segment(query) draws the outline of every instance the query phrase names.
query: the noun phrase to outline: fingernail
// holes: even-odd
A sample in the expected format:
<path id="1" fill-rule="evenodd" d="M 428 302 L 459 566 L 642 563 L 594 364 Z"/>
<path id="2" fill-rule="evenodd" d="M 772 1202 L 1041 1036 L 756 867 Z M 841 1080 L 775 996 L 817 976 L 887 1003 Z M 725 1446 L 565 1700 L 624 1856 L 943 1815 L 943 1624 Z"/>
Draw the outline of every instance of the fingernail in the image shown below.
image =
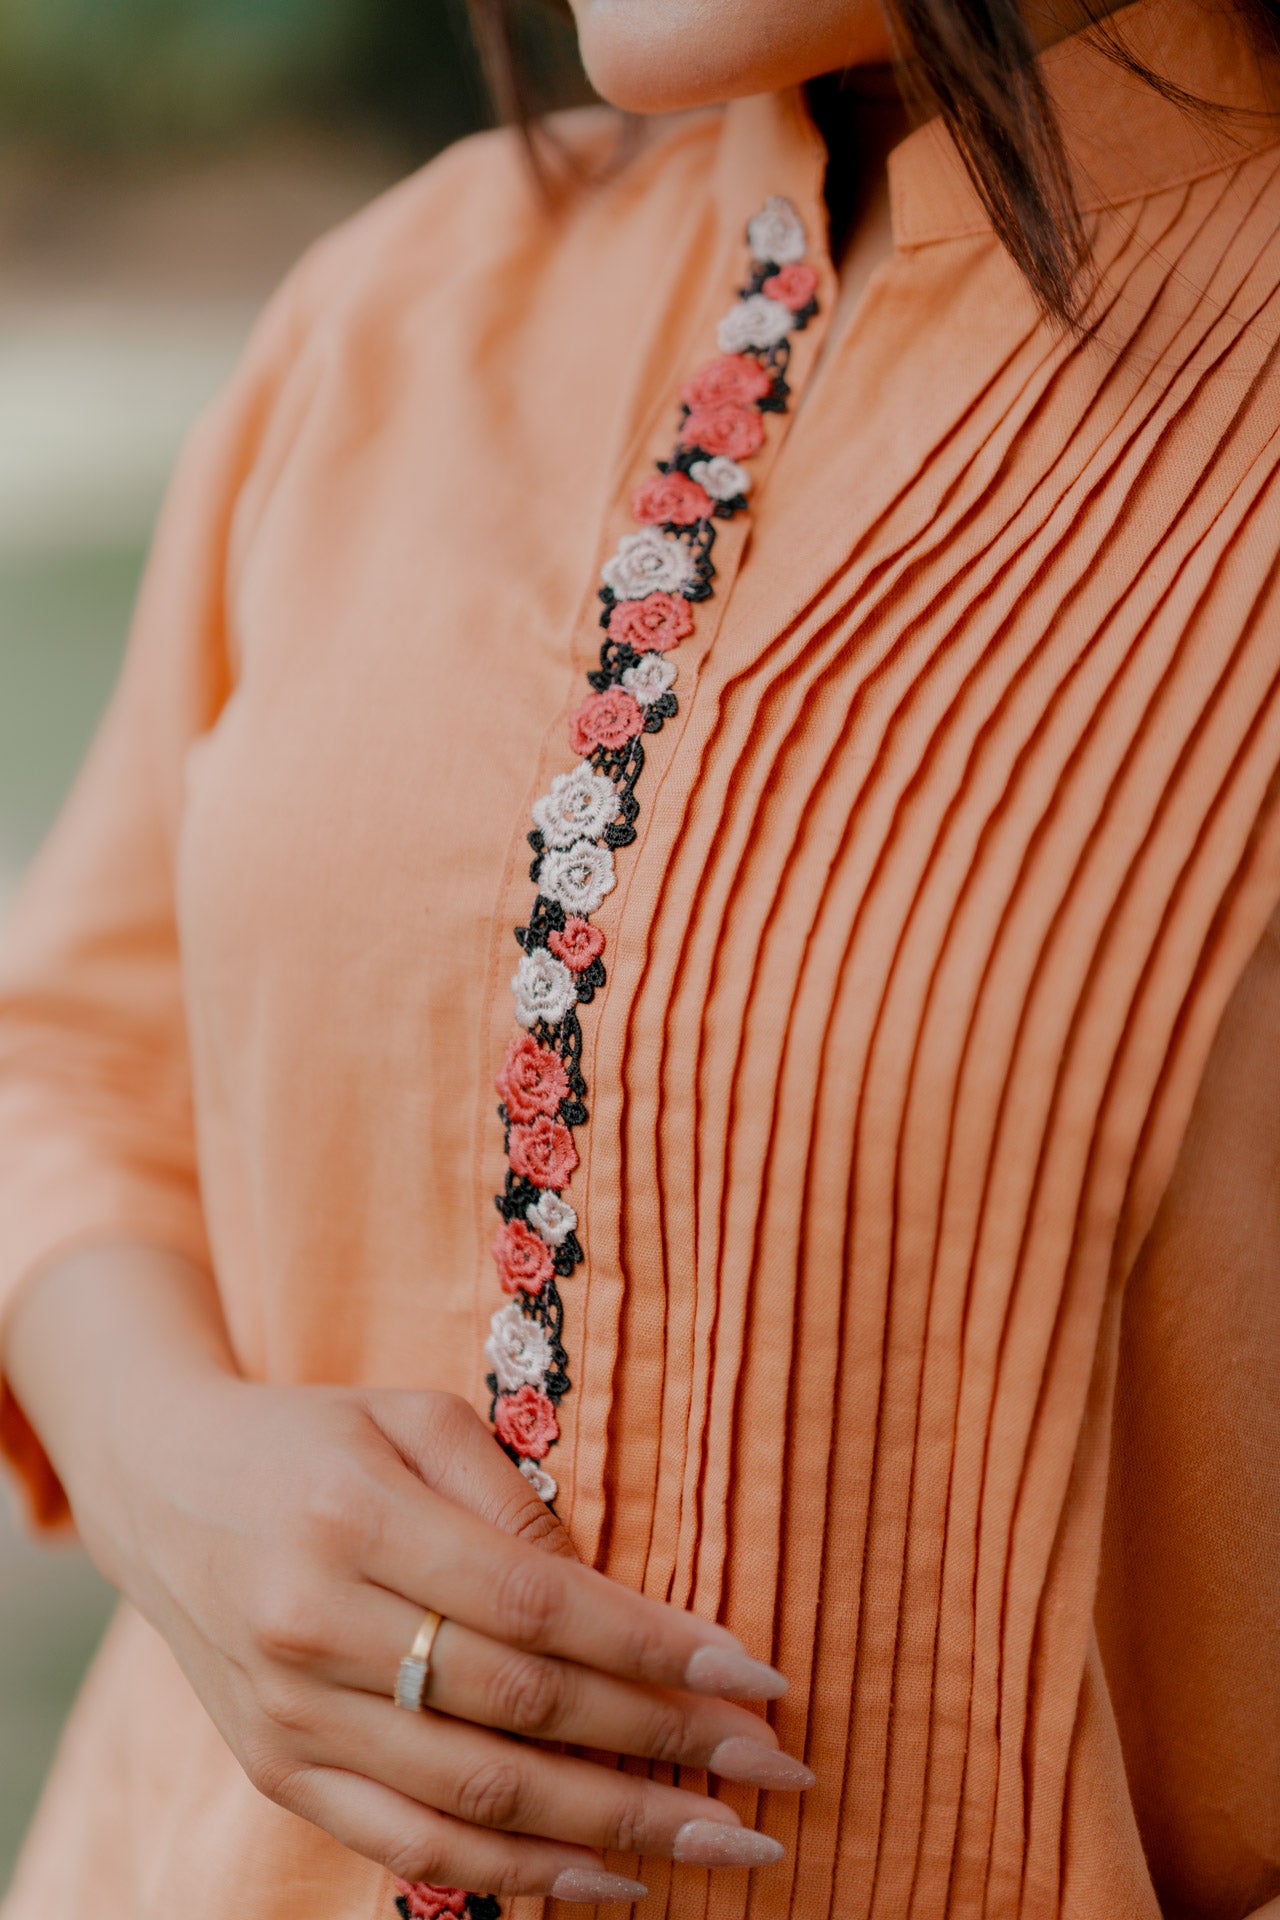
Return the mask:
<path id="1" fill-rule="evenodd" d="M 550 1893 L 552 1897 L 571 1902 L 637 1902 L 647 1897 L 648 1888 L 639 1882 L 598 1869 L 571 1867 L 562 1871 L 551 1886 Z"/>
<path id="2" fill-rule="evenodd" d="M 690 1690 L 704 1694 L 753 1699 L 770 1699 L 778 1697 L 787 1690 L 788 1683 L 785 1677 L 769 1666 L 731 1649 L 712 1645 L 706 1645 L 697 1649 L 690 1658 L 685 1671 L 685 1684 Z"/>
<path id="3" fill-rule="evenodd" d="M 725 1822 L 692 1819 L 681 1827 L 674 1838 L 673 1857 L 677 1861 L 710 1867 L 723 1866 L 750 1867 L 774 1862 L 782 1858 L 785 1850 L 779 1842 L 766 1835 Z"/>
<path id="4" fill-rule="evenodd" d="M 710 1771 L 724 1778 L 768 1788 L 787 1790 L 798 1790 L 814 1785 L 815 1775 L 802 1762 L 749 1736 L 733 1736 L 721 1741 L 711 1754 L 708 1764 Z"/>

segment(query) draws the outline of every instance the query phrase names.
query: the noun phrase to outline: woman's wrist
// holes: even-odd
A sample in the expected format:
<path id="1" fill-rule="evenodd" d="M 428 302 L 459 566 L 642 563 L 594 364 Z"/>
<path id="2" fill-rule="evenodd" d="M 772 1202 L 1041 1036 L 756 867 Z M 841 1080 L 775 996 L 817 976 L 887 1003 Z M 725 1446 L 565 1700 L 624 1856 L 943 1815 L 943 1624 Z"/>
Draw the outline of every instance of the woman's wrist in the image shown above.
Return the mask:
<path id="1" fill-rule="evenodd" d="M 11 1314 L 3 1358 L 9 1382 L 59 1475 L 85 1545 L 106 1577 L 122 1585 L 122 1561 L 151 1466 L 191 1420 L 206 1392 L 231 1385 L 237 1376 L 212 1279 L 180 1254 L 138 1243 L 119 1242 L 76 1248 L 32 1277 Z"/>

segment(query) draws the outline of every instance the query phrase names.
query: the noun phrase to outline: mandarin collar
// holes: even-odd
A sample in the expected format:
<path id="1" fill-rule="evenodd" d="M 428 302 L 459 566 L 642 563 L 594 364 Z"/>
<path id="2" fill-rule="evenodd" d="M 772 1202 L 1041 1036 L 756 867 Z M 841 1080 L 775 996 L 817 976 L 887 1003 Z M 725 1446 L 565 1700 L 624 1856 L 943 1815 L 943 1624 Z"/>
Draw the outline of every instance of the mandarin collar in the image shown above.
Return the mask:
<path id="1" fill-rule="evenodd" d="M 1101 23 L 1065 38 L 1039 55 L 1040 70 L 1059 119 L 1081 211 L 1087 213 L 1122 205 L 1223 169 L 1280 141 L 1280 61 L 1266 59 L 1226 0 L 1136 0 Z M 736 235 L 744 214 L 778 193 L 792 199 L 816 241 L 825 243 L 824 142 L 808 111 L 802 88 L 732 100 L 726 109 L 716 177 L 716 201 Z M 907 135 L 889 157 L 889 185 L 895 246 L 908 248 L 990 232 L 990 223 L 952 138 L 936 118 Z M 1107 45 L 1121 48 L 1183 91 L 1234 111 L 1227 115 L 1199 112 L 1163 95 L 1123 66 Z"/>
<path id="2" fill-rule="evenodd" d="M 792 87 L 770 94 L 745 96 L 729 102 L 723 114 L 713 188 L 723 244 L 737 254 L 743 242 L 745 220 L 775 195 L 790 199 L 805 224 L 813 250 L 827 249 L 828 229 L 824 190 L 827 155 L 825 142 L 808 109 L 802 87 Z"/>

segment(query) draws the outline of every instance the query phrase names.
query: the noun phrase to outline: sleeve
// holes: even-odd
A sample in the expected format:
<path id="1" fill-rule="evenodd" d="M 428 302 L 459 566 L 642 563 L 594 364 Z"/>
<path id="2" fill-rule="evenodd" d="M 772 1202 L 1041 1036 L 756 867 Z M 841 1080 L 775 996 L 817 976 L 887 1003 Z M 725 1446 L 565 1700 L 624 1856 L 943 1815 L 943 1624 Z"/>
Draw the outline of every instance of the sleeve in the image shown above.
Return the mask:
<path id="1" fill-rule="evenodd" d="M 18 893 L 0 945 L 0 1359 L 13 1306 L 25 1284 L 43 1267 L 76 1245 L 128 1237 L 163 1246 L 210 1265 L 199 1194 L 174 897 L 174 865 L 187 749 L 215 719 L 232 683 L 233 663 L 228 631 L 229 577 L 271 477 L 289 443 L 301 402 L 298 272 L 268 307 L 228 388 L 196 427 L 184 452 L 160 517 L 118 681 L 71 793 Z M 0 1449 L 14 1475 L 26 1523 L 32 1530 L 70 1527 L 66 1495 L 7 1381 L 0 1375 Z"/>
<path id="2" fill-rule="evenodd" d="M 1280 1256 L 1280 918 L 1278 912 L 1234 991 L 1214 1041 L 1171 1181 L 1129 1283 L 1124 1309 L 1097 1620 L 1108 1691 L 1115 1710 L 1135 1817 L 1162 1910 L 1204 1920 L 1280 1914 Z"/>

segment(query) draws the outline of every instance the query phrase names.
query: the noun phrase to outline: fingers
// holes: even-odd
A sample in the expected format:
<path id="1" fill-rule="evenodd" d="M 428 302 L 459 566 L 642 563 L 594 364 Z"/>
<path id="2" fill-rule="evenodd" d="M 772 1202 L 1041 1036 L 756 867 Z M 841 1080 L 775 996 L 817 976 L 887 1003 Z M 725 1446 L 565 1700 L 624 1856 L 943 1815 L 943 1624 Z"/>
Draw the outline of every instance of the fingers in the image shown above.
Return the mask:
<path id="1" fill-rule="evenodd" d="M 451 1717 L 524 1736 L 717 1772 L 723 1777 L 791 1790 L 811 1784 L 809 1769 L 777 1750 L 776 1737 L 763 1719 L 729 1702 L 628 1682 L 573 1663 L 512 1649 L 462 1627 L 444 1622 L 436 1639 L 425 1704 Z"/>
<path id="2" fill-rule="evenodd" d="M 580 1848 L 472 1827 L 422 1805 L 373 1780 L 329 1765 L 302 1765 L 279 1782 L 270 1797 L 326 1830 L 343 1844 L 388 1868 L 399 1879 L 509 1898 L 521 1894 L 550 1895 L 566 1901 L 629 1902 L 645 1898 L 646 1888 L 640 1883 L 608 1872 L 596 1856 Z"/>
<path id="3" fill-rule="evenodd" d="M 512 1649 L 446 1620 L 435 1637 L 425 1703 L 441 1714 L 523 1736 L 694 1767 L 760 1786 L 792 1791 L 810 1785 L 813 1777 L 801 1763 L 778 1752 L 774 1733 L 760 1717 L 728 1702 L 673 1691 L 647 1688 L 567 1662 Z M 359 1620 L 359 1641 L 343 1631 L 340 1646 L 317 1669 L 324 1679 L 386 1698 L 392 1694 L 399 1660 L 409 1647 L 420 1619 L 419 1609 L 399 1597 L 367 1586 L 346 1616 L 351 1626 Z"/>
<path id="4" fill-rule="evenodd" d="M 577 1557 L 567 1534 L 558 1519 L 495 1440 L 489 1428 L 468 1403 L 451 1395 L 380 1391 L 368 1395 L 367 1411 L 416 1475 L 437 1494 L 504 1533 L 571 1560 Z"/>
<path id="5" fill-rule="evenodd" d="M 341 1753 L 345 1766 L 468 1826 L 549 1839 L 594 1850 L 666 1856 L 705 1864 L 751 1866 L 779 1859 L 783 1849 L 769 1837 L 742 1828 L 731 1808 L 695 1793 L 568 1756 L 548 1753 L 481 1728 L 434 1713 L 408 1714 L 370 1695 L 340 1689 L 327 1697 L 322 1738 L 327 1753 Z"/>
<path id="6" fill-rule="evenodd" d="M 422 1485 L 415 1474 L 405 1471 L 395 1524 L 371 1528 L 363 1546 L 361 1571 L 367 1579 L 502 1644 L 530 1652 L 566 1658 L 628 1680 L 718 1696 L 771 1699 L 786 1691 L 785 1677 L 749 1656 L 738 1640 L 725 1629 L 623 1587 L 591 1569 L 508 1536 Z"/>

